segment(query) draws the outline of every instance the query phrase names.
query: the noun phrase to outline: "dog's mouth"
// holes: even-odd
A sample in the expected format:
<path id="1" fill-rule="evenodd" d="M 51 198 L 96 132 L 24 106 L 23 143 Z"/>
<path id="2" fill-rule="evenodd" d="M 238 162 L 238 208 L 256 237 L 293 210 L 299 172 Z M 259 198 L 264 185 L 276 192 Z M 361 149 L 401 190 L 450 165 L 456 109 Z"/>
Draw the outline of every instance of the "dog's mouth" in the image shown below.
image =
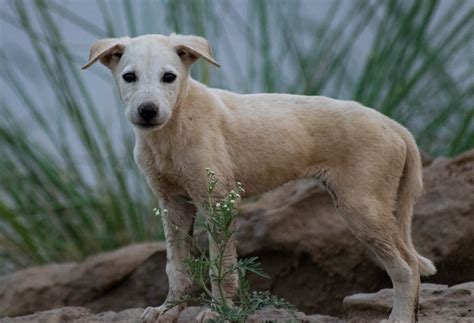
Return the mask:
<path id="1" fill-rule="evenodd" d="M 161 124 L 157 122 L 134 122 L 133 124 L 139 128 L 141 129 L 145 129 L 147 130 L 159 127 Z"/>

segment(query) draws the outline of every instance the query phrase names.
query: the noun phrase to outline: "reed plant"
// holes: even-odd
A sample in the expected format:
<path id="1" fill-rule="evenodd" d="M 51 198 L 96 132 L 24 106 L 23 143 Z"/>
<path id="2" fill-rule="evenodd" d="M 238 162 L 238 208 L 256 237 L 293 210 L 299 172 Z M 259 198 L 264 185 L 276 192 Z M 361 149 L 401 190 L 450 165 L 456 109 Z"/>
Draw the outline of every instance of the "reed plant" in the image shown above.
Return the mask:
<path id="1" fill-rule="evenodd" d="M 104 0 L 80 2 L 95 14 L 94 19 L 71 9 L 69 2 L 46 0 L 3 1 L 0 11 L 1 23 L 19 30 L 27 40 L 27 45 L 4 44 L 0 50 L 2 92 L 0 116 L 0 272 L 52 261 L 77 260 L 96 252 L 135 242 L 162 238 L 158 217 L 148 216 L 157 204 L 132 159 L 133 137 L 105 69 L 92 69 L 93 73 L 82 74 L 79 67 L 85 62 L 89 43 L 74 43 L 64 31 L 66 25 L 90 40 L 113 36 L 176 32 L 202 35 L 210 39 L 223 68 L 217 71 L 200 62 L 192 71 L 194 77 L 210 85 L 240 92 L 286 92 L 295 94 L 320 95 L 359 101 L 401 122 L 414 133 L 422 150 L 434 156 L 458 154 L 474 146 L 474 4 L 469 1 L 331 1 L 320 19 L 313 18 L 317 9 L 312 1 L 256 0 L 249 1 L 173 0 L 108 1 Z M 110 91 L 97 96 L 90 83 L 93 78 L 102 84 Z"/>

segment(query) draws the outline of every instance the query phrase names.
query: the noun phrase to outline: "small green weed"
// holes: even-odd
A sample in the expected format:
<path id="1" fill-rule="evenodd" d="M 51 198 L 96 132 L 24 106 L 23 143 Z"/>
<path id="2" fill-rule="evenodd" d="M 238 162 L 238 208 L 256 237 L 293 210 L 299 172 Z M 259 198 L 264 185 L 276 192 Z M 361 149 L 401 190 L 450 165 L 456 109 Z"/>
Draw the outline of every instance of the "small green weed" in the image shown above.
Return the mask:
<path id="1" fill-rule="evenodd" d="M 233 225 L 238 214 L 237 201 L 244 190 L 241 183 L 237 183 L 236 188 L 228 193 L 224 199 L 213 202 L 211 197 L 218 182 L 217 177 L 214 172 L 208 169 L 208 201 L 202 207 L 205 212 L 205 216 L 198 217 L 197 224 L 203 227 L 209 237 L 217 245 L 217 256 L 213 259 L 203 250 L 198 248 L 199 252 L 197 256 L 186 259 L 185 264 L 187 270 L 192 279 L 204 292 L 198 298 L 190 295 L 185 295 L 167 304 L 169 309 L 177 305 L 190 302 L 197 303 L 208 307 L 220 316 L 211 321 L 216 323 L 225 322 L 245 322 L 246 318 L 257 310 L 270 306 L 286 310 L 296 318 L 296 308 L 289 302 L 266 291 L 251 291 L 249 282 L 247 278 L 249 272 L 265 278 L 270 278 L 262 269 L 257 257 L 239 259 L 233 267 L 225 269 L 223 263 L 225 256 L 226 248 L 236 231 Z M 224 301 L 223 283 L 228 276 L 237 273 L 239 280 L 239 287 L 234 306 L 230 306 Z M 211 279 L 217 283 L 220 296 L 216 297 L 211 291 L 209 287 Z M 156 209 L 157 215 L 166 216 L 167 210 Z"/>

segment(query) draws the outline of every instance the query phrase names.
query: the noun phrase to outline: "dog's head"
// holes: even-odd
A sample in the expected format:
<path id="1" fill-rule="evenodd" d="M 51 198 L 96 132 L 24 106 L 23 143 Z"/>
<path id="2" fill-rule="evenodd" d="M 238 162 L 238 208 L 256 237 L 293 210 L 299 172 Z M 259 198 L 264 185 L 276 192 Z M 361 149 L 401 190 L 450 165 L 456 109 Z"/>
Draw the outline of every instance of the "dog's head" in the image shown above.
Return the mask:
<path id="1" fill-rule="evenodd" d="M 189 74 L 190 65 L 198 59 L 202 58 L 215 65 L 220 66 L 213 58 L 211 49 L 206 39 L 196 36 L 187 36 L 173 34 L 169 36 L 157 35 L 146 35 L 134 38 L 111 38 L 99 40 L 92 45 L 88 62 L 82 67 L 84 69 L 99 61 L 111 70 L 118 86 L 122 100 L 126 106 L 126 115 L 129 121 L 137 128 L 144 130 L 154 130 L 164 126 L 170 119 L 174 109 L 187 85 Z"/>

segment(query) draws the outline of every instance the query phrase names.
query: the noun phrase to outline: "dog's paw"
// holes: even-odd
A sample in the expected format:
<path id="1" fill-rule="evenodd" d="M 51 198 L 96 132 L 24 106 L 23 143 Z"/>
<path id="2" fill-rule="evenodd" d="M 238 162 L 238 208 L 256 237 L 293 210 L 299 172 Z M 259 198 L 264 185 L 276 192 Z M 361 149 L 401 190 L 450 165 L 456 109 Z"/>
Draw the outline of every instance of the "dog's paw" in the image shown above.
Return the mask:
<path id="1" fill-rule="evenodd" d="M 166 305 L 162 305 L 158 307 L 147 307 L 141 317 L 141 321 L 144 323 L 173 323 L 177 321 L 180 313 L 179 305 L 166 311 Z"/>
<path id="2" fill-rule="evenodd" d="M 205 323 L 209 321 L 215 319 L 220 315 L 208 308 L 205 308 L 200 311 L 200 312 L 196 317 L 196 322 L 199 323 Z"/>

